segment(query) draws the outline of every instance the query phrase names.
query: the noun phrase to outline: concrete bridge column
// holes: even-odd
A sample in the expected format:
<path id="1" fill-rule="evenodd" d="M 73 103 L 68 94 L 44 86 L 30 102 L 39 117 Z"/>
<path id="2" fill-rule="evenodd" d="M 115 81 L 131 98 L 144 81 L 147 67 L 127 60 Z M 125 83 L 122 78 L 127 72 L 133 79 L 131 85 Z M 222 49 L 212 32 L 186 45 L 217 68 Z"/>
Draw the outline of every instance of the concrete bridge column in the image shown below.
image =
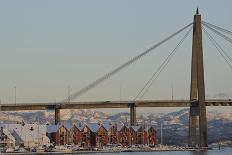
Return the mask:
<path id="1" fill-rule="evenodd" d="M 195 146 L 196 142 L 196 121 L 197 115 L 195 114 L 197 109 L 199 112 L 199 120 L 200 140 L 200 146 L 203 147 L 208 147 L 207 136 L 207 127 L 206 112 L 205 97 L 205 93 L 204 72 L 203 54 L 202 39 L 202 33 L 201 20 L 201 16 L 198 11 L 198 8 L 197 11 L 195 15 L 194 14 L 193 33 L 192 56 L 191 80 L 190 100 L 197 100 L 198 104 L 198 106 L 190 105 L 189 126 L 189 145 L 191 146 Z"/>
<path id="2" fill-rule="evenodd" d="M 60 121 L 60 109 L 59 108 L 55 108 L 55 125 L 57 125 Z"/>
<path id="3" fill-rule="evenodd" d="M 205 92 L 204 73 L 204 69 L 203 56 L 202 37 L 201 17 L 201 16 L 197 11 L 197 13 L 194 17 L 194 21 L 196 40 L 195 44 L 196 48 L 197 56 L 197 82 L 198 92 L 199 110 L 199 120 L 200 138 L 200 146 L 203 147 L 208 147 L 207 130 L 206 108 L 205 103 Z"/>
<path id="4" fill-rule="evenodd" d="M 191 104 L 190 108 L 189 119 L 189 146 L 194 147 L 196 146 L 196 130 L 197 116 L 199 116 L 199 106 L 198 102 L 196 103 Z"/>
<path id="5" fill-rule="evenodd" d="M 130 125 L 136 125 L 137 124 L 136 121 L 136 108 L 135 104 L 130 104 Z"/>

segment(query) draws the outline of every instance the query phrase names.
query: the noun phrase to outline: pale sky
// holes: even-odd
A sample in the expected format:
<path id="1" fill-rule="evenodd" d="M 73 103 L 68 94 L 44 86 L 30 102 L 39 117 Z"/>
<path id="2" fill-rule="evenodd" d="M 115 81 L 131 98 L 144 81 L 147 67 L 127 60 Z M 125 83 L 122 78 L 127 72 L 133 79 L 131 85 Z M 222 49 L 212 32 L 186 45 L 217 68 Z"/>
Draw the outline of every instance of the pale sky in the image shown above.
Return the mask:
<path id="1" fill-rule="evenodd" d="M 198 6 L 203 20 L 230 30 L 232 30 L 231 8 L 232 4 L 231 0 L 194 0 L 189 1 L 183 0 L 176 1 L 166 0 L 119 0 L 115 1 L 111 0 L 100 0 L 96 1 L 84 0 L 71 0 L 67 1 L 51 0 L 41 0 L 37 1 L 25 0 L 17 1 L 6 0 L 0 2 L 0 51 L 1 55 L 0 60 L 0 95 L 1 103 L 13 103 L 16 89 L 17 102 L 51 102 L 60 101 L 67 97 L 68 87 L 70 86 L 72 94 L 111 70 L 165 38 L 191 22 Z M 183 36 L 184 32 L 142 59 L 74 101 L 113 100 L 129 100 L 134 98 L 138 92 L 155 71 L 165 58 L 172 50 Z M 143 99 L 171 99 L 172 94 L 171 88 L 173 84 L 173 91 L 174 99 L 189 99 L 191 52 L 191 39 L 192 35 L 190 35 L 178 51 L 167 67 L 153 84 L 148 92 Z M 210 43 L 204 35 L 205 82 L 207 98 L 217 97 L 218 93 L 227 98 L 232 98 L 232 71 L 219 55 L 217 55 L 216 50 Z M 222 39 L 218 38 L 225 50 L 232 56 L 232 45 L 224 43 Z"/>

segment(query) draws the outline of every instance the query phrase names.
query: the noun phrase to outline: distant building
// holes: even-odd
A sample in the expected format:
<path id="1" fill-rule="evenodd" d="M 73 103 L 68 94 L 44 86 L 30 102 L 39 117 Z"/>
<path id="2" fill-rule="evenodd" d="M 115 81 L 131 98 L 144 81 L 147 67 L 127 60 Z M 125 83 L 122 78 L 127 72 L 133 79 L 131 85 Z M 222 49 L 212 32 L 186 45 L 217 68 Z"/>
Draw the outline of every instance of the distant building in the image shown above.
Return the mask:
<path id="1" fill-rule="evenodd" d="M 72 129 L 73 133 L 72 138 L 73 136 L 72 140 L 73 138 L 73 144 L 78 145 L 82 145 L 83 133 L 82 134 L 83 129 L 85 126 L 81 123 L 76 123 L 78 124 L 74 124 Z"/>
<path id="2" fill-rule="evenodd" d="M 101 147 L 108 144 L 119 144 L 125 146 L 129 146 L 138 144 L 145 145 L 157 145 L 157 134 L 156 130 L 153 126 L 145 127 L 140 125 L 132 126 L 120 125 L 114 124 L 107 122 L 109 123 L 89 123 L 85 124 L 81 123 L 74 124 L 52 125 L 47 126 L 47 134 L 53 144 L 58 145 L 63 145 L 72 144 L 82 146 L 87 148 L 92 147 Z"/>
<path id="3" fill-rule="evenodd" d="M 0 147 L 9 147 L 13 148 L 12 147 L 14 148 L 15 146 L 15 139 L 11 134 L 6 128 L 3 127 L 5 126 L 0 126 Z"/>
<path id="4" fill-rule="evenodd" d="M 102 124 L 98 123 L 90 123 L 86 125 L 89 127 L 89 128 L 91 132 L 90 135 L 91 142 L 91 146 L 95 146 L 100 147 L 105 145 L 108 144 L 108 133 L 107 131 Z"/>
<path id="5" fill-rule="evenodd" d="M 132 146 L 134 144 L 144 144 L 144 128 L 141 126 L 131 126 L 130 129 L 131 138 L 131 142 Z"/>
<path id="6" fill-rule="evenodd" d="M 149 126 L 148 128 L 147 126 L 147 138 L 148 136 L 147 143 L 149 145 L 156 145 L 157 143 L 157 131 L 153 126 Z"/>
<path id="7" fill-rule="evenodd" d="M 48 125 L 47 128 L 47 134 L 51 141 L 53 143 L 57 145 L 62 145 L 71 144 L 72 142 L 71 143 L 71 138 L 70 129 L 69 129 L 63 125 Z"/>
<path id="8" fill-rule="evenodd" d="M 25 124 L 23 123 L 21 124 L 5 124 L 5 129 L 9 131 L 10 134 L 14 137 L 15 141 L 15 145 L 19 146 L 21 145 L 30 148 L 40 145 L 47 145 L 50 143 L 50 139 L 46 136 L 46 125 L 29 124 Z"/>
<path id="9" fill-rule="evenodd" d="M 90 147 L 95 145 L 94 138 L 92 133 L 90 129 L 87 125 L 85 125 L 82 130 L 82 146 L 85 147 Z"/>
<path id="10" fill-rule="evenodd" d="M 124 146 L 130 146 L 131 144 L 131 138 L 130 127 L 128 126 L 124 126 L 126 125 L 119 127 L 118 132 L 118 143 Z"/>
<path id="11" fill-rule="evenodd" d="M 117 144 L 118 140 L 117 139 L 117 128 L 116 124 L 113 124 L 109 122 L 108 123 L 104 123 L 103 125 L 106 130 L 107 130 L 107 135 L 108 133 L 107 137 L 108 135 L 108 144 Z"/>
<path id="12" fill-rule="evenodd" d="M 56 134 L 58 130 L 59 126 L 57 125 L 47 125 L 47 130 L 46 134 L 49 138 L 50 139 L 50 143 L 55 144 L 57 139 Z"/>

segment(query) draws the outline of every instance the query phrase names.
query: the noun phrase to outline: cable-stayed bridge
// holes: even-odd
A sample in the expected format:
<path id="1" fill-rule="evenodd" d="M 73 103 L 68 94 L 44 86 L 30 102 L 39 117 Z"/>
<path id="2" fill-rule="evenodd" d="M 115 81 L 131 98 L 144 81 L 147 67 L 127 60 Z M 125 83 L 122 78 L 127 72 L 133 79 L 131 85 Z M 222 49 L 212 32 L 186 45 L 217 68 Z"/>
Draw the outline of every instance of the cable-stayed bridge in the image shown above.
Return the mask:
<path id="1" fill-rule="evenodd" d="M 73 94 L 66 99 L 58 103 L 28 103 L 6 104 L 0 104 L 0 111 L 8 111 L 31 110 L 55 110 L 55 123 L 57 124 L 60 120 L 60 109 L 68 109 L 113 108 L 130 108 L 130 125 L 136 125 L 136 108 L 143 107 L 190 107 L 189 122 L 189 146 L 196 146 L 196 133 L 197 117 L 199 117 L 200 147 L 207 147 L 208 145 L 206 109 L 206 106 L 232 106 L 232 99 L 205 99 L 205 89 L 204 66 L 203 56 L 202 37 L 202 32 L 204 32 L 219 54 L 232 71 L 232 59 L 231 57 L 214 38 L 211 34 L 212 33 L 216 34 L 227 42 L 232 44 L 232 32 L 223 28 L 217 26 L 208 22 L 202 21 L 199 13 L 197 9 L 193 22 L 187 25 L 151 47 L 108 73 L 99 78 L 79 91 Z M 119 72 L 128 66 L 139 60 L 152 51 L 184 31 L 187 31 L 176 46 L 170 53 L 154 73 L 148 80 L 132 101 L 114 101 L 80 102 L 73 102 L 72 100 L 79 97 Z M 192 58 L 191 73 L 190 96 L 190 100 L 141 100 L 141 99 L 149 89 L 153 82 L 157 79 L 160 74 L 168 65 L 173 56 L 175 55 L 178 49 L 190 34 L 192 31 Z"/>

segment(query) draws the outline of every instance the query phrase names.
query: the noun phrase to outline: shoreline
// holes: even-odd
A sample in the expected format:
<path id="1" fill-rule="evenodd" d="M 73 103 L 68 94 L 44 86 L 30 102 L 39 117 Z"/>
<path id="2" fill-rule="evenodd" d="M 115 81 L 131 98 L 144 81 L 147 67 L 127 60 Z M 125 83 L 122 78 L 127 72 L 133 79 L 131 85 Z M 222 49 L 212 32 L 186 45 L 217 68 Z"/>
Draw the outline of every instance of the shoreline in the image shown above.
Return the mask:
<path id="1" fill-rule="evenodd" d="M 5 153 L 3 154 L 19 155 L 37 154 L 83 154 L 100 153 L 113 153 L 130 152 L 161 152 L 178 151 L 203 151 L 214 150 L 211 148 L 212 149 L 207 148 L 209 149 L 204 148 L 200 148 L 192 149 L 194 148 L 191 148 L 187 149 L 165 149 L 149 150 L 120 150 L 122 151 L 118 150 L 114 150 L 116 151 L 111 150 L 103 151 L 105 150 L 99 151 L 75 151 L 67 152 L 69 151 L 65 152 L 66 151 L 60 152 L 27 152 L 21 153 L 19 152 L 20 153 L 15 152 L 11 153 Z"/>

